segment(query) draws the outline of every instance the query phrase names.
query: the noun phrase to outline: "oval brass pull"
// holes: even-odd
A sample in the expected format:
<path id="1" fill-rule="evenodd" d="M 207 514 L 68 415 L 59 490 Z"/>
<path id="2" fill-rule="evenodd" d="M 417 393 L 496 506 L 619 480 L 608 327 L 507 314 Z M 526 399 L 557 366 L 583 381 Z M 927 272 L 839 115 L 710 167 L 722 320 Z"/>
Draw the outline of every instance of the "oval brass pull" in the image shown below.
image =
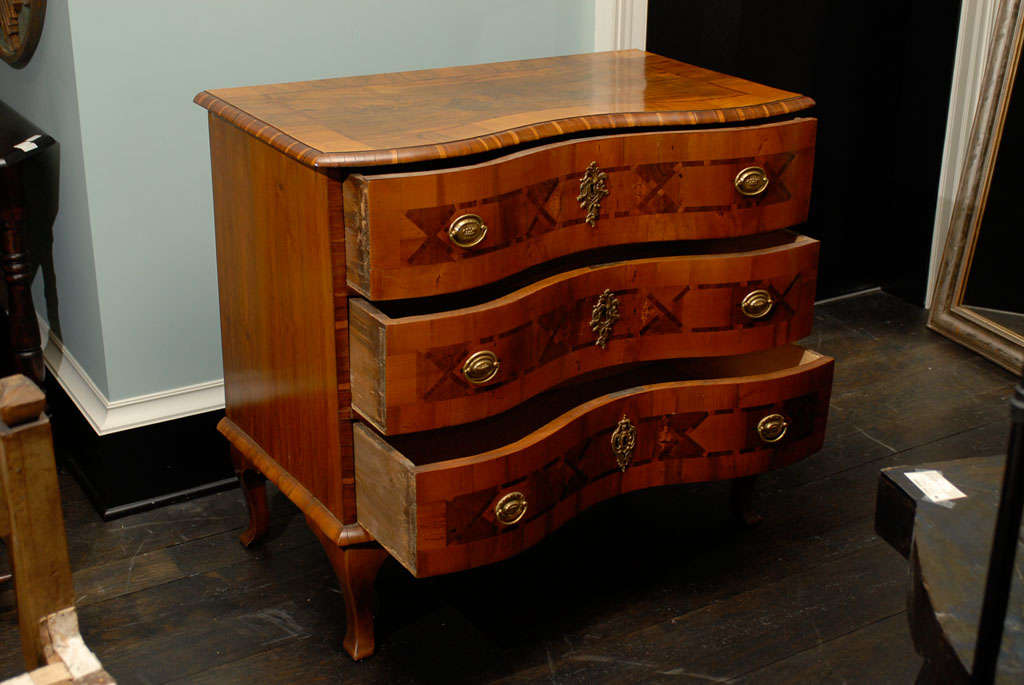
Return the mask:
<path id="1" fill-rule="evenodd" d="M 476 385 L 480 385 L 488 382 L 496 376 L 500 367 L 500 363 L 496 355 L 490 351 L 478 351 L 473 354 L 467 359 L 462 368 L 462 373 L 469 382 Z"/>
<path id="2" fill-rule="evenodd" d="M 744 315 L 751 319 L 760 319 L 766 317 L 772 310 L 775 303 L 769 291 L 763 289 L 759 289 L 749 292 L 743 299 L 740 306 Z"/>
<path id="3" fill-rule="evenodd" d="M 637 442 L 637 431 L 625 413 L 617 424 L 611 435 L 611 447 L 619 468 L 623 473 L 629 465 Z"/>
<path id="4" fill-rule="evenodd" d="M 495 516 L 498 521 L 505 525 L 512 525 L 520 521 L 526 513 L 528 503 L 525 495 L 521 492 L 516 491 L 505 495 L 495 504 Z"/>
<path id="5" fill-rule="evenodd" d="M 763 442 L 771 444 L 780 441 L 785 435 L 789 426 L 787 419 L 782 414 L 774 413 L 764 417 L 757 423 L 757 431 L 760 438 Z"/>
<path id="6" fill-rule="evenodd" d="M 592 161 L 586 170 L 580 182 L 580 189 L 577 200 L 581 208 L 586 212 L 585 222 L 595 228 L 599 214 L 601 200 L 610 193 L 607 187 L 607 173 L 600 170 L 596 161 Z"/>
<path id="7" fill-rule="evenodd" d="M 756 166 L 751 166 L 740 171 L 735 178 L 734 183 L 736 190 L 741 194 L 745 196 L 756 196 L 764 192 L 769 184 L 769 179 L 767 173 L 763 168 Z"/>
<path id="8" fill-rule="evenodd" d="M 484 240 L 488 229 L 480 216 L 473 214 L 466 214 L 458 217 L 452 222 L 448 229 L 448 234 L 451 241 L 456 245 L 463 248 L 468 248 L 476 245 Z"/>
<path id="9" fill-rule="evenodd" d="M 619 303 L 613 292 L 607 289 L 599 297 L 592 310 L 592 316 L 590 322 L 590 327 L 596 336 L 595 345 L 605 350 L 615 322 L 620 318 L 619 309 Z"/>

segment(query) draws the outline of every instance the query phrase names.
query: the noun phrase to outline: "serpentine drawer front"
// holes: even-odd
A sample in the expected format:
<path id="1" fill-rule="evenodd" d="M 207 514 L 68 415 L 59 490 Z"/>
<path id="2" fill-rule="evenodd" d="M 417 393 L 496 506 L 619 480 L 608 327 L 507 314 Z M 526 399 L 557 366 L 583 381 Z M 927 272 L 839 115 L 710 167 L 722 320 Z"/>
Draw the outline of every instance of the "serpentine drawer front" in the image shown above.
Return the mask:
<path id="1" fill-rule="evenodd" d="M 602 500 L 624 492 L 659 485 L 741 477 L 788 464 L 820 448 L 824 434 L 833 368 L 832 359 L 791 346 L 742 357 L 701 360 L 700 364 L 655 365 L 594 382 L 589 390 L 616 388 L 546 420 L 550 414 L 587 392 L 564 390 L 476 430 L 450 430 L 385 439 L 366 426 L 355 424 L 355 451 L 359 522 L 406 568 L 418 577 L 453 572 L 506 558 L 534 544 L 581 511 Z"/>
<path id="2" fill-rule="evenodd" d="M 356 660 L 373 653 L 373 579 L 389 553 L 417 577 L 459 571 L 498 561 L 529 547 L 594 503 L 631 490 L 685 482 L 740 478 L 723 504 L 742 521 L 752 520 L 753 476 L 812 454 L 823 442 L 833 361 L 792 344 L 811 333 L 819 244 L 795 232 L 808 215 L 817 127 L 810 98 L 639 51 L 619 51 L 421 71 L 203 91 L 194 100 L 208 110 L 226 410 L 219 428 L 228 441 L 251 517 L 242 544 L 264 539 L 269 523 L 264 475 L 301 510 L 338 574 L 347 614 L 343 646 Z"/>
<path id="3" fill-rule="evenodd" d="M 814 155 L 816 120 L 800 119 L 781 123 L 729 129 L 614 135 L 548 145 L 471 166 L 445 170 L 371 176 L 351 175 L 344 184 L 348 284 L 371 299 L 411 298 L 480 286 L 549 259 L 597 247 L 654 241 L 731 237 L 789 227 L 806 220 Z"/>
<path id="4" fill-rule="evenodd" d="M 426 430 L 485 418 L 510 408 L 540 392 L 586 372 L 630 362 L 669 358 L 732 355 L 779 346 L 810 334 L 818 257 L 818 241 L 788 233 L 763 239 L 734 242 L 715 253 L 650 258 L 587 267 L 560 273 L 483 304 L 450 311 L 393 318 L 361 299 L 350 300 L 351 381 L 354 409 L 385 434 Z M 738 250 L 753 243 L 760 249 Z"/>

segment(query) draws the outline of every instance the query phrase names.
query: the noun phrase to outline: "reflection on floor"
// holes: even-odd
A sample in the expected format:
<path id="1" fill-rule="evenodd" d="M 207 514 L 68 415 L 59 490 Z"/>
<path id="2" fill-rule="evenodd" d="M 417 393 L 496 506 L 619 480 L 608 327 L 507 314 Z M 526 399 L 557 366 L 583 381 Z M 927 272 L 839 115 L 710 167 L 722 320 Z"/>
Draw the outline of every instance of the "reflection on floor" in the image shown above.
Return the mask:
<path id="1" fill-rule="evenodd" d="M 926 312 L 886 295 L 875 293 L 819 306 L 814 334 L 802 344 L 838 359 L 827 445 L 819 455 L 759 479 L 758 500 L 766 521 L 752 530 L 736 530 L 729 524 L 727 490 L 722 484 L 676 487 L 632 494 L 596 507 L 530 551 L 508 562 L 452 576 L 416 581 L 395 563 L 386 564 L 379 579 L 378 653 L 357 665 L 340 648 L 345 613 L 325 556 L 295 508 L 275 493 L 271 539 L 256 551 L 245 551 L 235 541 L 245 518 L 242 498 L 235 490 L 106 523 L 101 522 L 71 478 L 61 481 L 83 635 L 119 683 L 478 682 L 497 680 L 568 683 L 618 682 L 912 682 L 920 662 L 910 643 L 905 612 L 907 563 L 874 534 L 872 524 L 877 476 L 880 467 L 1003 453 L 1008 429 L 1008 401 L 1015 379 L 993 364 L 925 329 Z M 10 585 L 0 587 L 0 678 L 21 668 Z"/>

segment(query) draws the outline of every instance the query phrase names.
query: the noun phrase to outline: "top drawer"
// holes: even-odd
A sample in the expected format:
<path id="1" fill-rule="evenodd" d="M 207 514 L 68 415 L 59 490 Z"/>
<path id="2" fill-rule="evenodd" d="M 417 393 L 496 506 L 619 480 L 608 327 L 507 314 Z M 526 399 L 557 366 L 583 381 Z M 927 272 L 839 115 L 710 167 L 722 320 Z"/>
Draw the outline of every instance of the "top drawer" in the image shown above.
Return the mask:
<path id="1" fill-rule="evenodd" d="M 352 175 L 343 183 L 348 285 L 373 300 L 421 297 L 463 290 L 492 282 L 542 262 L 576 252 L 611 245 L 670 240 L 733 237 L 792 226 L 806 220 L 812 175 L 816 119 L 797 119 L 781 123 L 735 128 L 612 135 L 546 145 L 472 166 L 436 171 L 374 175 Z"/>

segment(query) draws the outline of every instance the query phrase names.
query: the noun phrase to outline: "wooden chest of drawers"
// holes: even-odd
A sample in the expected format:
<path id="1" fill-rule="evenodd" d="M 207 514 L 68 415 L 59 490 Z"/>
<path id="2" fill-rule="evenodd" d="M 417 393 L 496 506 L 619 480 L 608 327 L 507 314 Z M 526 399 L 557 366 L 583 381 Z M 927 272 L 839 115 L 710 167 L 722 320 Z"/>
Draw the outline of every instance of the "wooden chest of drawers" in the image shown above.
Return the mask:
<path id="1" fill-rule="evenodd" d="M 756 474 L 808 456 L 823 444 L 833 360 L 791 344 L 811 332 L 818 242 L 786 230 L 804 221 L 809 205 L 816 121 L 792 114 L 814 105 L 810 99 L 641 52 L 625 51 L 456 68 L 201 92 L 196 99 L 209 113 L 227 410 L 220 428 L 229 440 L 251 513 L 246 545 L 267 531 L 263 477 L 272 479 L 302 510 L 337 571 L 347 608 L 346 649 L 357 659 L 374 650 L 370 597 L 376 571 L 388 553 L 417 577 L 448 573 L 498 561 L 527 548 L 596 502 L 633 490 L 677 483 L 737 478 L 740 509 Z"/>

